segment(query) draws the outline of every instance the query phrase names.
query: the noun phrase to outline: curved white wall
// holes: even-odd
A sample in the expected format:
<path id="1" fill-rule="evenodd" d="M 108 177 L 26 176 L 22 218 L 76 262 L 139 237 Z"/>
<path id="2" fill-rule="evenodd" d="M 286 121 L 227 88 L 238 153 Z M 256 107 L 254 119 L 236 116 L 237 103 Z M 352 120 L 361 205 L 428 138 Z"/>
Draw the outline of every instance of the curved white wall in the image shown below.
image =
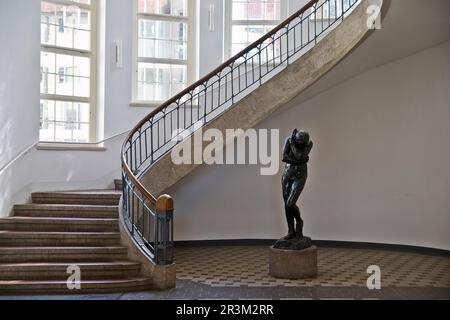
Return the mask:
<path id="1" fill-rule="evenodd" d="M 450 58 L 450 42 L 371 70 L 330 89 L 300 105 L 291 104 L 290 108 L 272 117 L 258 127 L 263 128 L 280 128 L 282 138 L 289 135 L 293 128 L 298 127 L 310 131 L 315 144 L 310 163 L 310 178 L 300 202 L 306 227 L 304 231 L 315 239 L 403 244 L 450 249 Z M 201 167 L 169 192 L 176 198 L 176 240 L 189 240 L 261 238 L 279 238 L 286 232 L 280 186 L 281 172 L 275 177 L 260 177 L 258 167 L 238 166 Z"/>
<path id="2" fill-rule="evenodd" d="M 310 179 L 302 199 L 307 233 L 318 239 L 350 240 L 399 243 L 450 249 L 450 241 L 448 236 L 450 211 L 449 168 L 449 43 L 372 70 L 331 89 L 300 105 L 291 104 L 290 108 L 266 121 L 260 127 L 283 128 L 281 135 L 285 137 L 294 126 L 311 130 L 316 143 L 312 157 Z M 203 167 L 172 190 L 177 201 L 176 222 L 177 239 L 277 238 L 285 232 L 279 183 L 280 177 L 259 177 L 259 167 Z M 40 0 L 0 0 L 0 38 L 2 42 L 0 57 L 0 168 L 38 139 L 39 97 L 39 8 Z M 107 144 L 107 152 L 61 152 L 32 150 L 0 175 L 0 216 L 7 216 L 12 204 L 26 201 L 32 192 L 84 188 L 103 188 L 112 184 L 112 179 L 119 177 L 119 150 L 123 135 Z M 104 136 L 108 137 L 130 128 L 151 110 L 128 107 L 131 100 L 131 56 L 132 16 L 131 1 L 106 0 L 105 66 Z M 391 18 L 382 24 L 384 28 L 354 52 L 376 52 L 376 63 L 421 46 L 411 46 L 411 42 L 436 38 L 436 30 L 449 30 L 440 26 L 447 22 L 448 0 L 433 0 L 437 6 L 424 5 L 422 0 L 395 0 L 389 11 Z M 200 36 L 205 46 L 222 36 L 220 0 L 201 0 L 200 15 Z M 221 62 L 222 44 L 200 51 L 200 74 L 204 74 Z M 112 43 L 121 38 L 124 44 L 124 69 L 114 69 Z M 206 23 L 209 3 L 216 3 L 216 32 L 208 32 Z M 411 31 L 400 47 L 392 43 L 406 30 Z M 418 21 L 412 18 L 423 12 L 423 6 L 430 8 L 427 17 Z M 349 72 L 352 60 L 345 60 L 337 69 Z M 305 0 L 291 0 L 291 11 Z M 383 46 L 384 42 L 389 47 L 403 48 L 392 53 Z M 363 69 L 365 59 L 358 59 L 356 65 Z M 364 51 L 367 43 L 373 47 Z M 21 12 L 21 19 L 17 19 L 17 12 Z"/>

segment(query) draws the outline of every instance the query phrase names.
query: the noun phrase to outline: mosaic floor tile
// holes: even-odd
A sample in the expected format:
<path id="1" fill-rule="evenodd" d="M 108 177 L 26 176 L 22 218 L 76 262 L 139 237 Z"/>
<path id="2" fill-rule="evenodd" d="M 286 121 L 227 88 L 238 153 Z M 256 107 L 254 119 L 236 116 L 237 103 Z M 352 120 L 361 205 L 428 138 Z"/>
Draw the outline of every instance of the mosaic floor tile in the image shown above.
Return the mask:
<path id="1" fill-rule="evenodd" d="M 320 248 L 318 253 L 319 275 L 316 279 L 296 280 L 284 280 L 274 278 L 268 275 L 268 247 L 258 246 L 241 246 L 236 247 L 210 247 L 180 248 L 176 249 L 177 277 L 182 280 L 189 280 L 214 287 L 237 287 L 242 286 L 257 287 L 365 287 L 368 276 L 367 268 L 372 265 L 377 265 L 382 269 L 382 287 L 438 287 L 443 288 L 450 287 L 450 259 L 444 257 L 386 251 L 355 249 Z"/>

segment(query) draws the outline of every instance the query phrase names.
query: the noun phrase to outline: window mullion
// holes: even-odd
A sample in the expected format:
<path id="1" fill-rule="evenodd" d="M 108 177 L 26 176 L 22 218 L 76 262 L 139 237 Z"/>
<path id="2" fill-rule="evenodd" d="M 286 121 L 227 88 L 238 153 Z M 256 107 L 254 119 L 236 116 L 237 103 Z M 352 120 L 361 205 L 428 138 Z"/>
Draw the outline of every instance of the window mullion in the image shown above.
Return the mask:
<path id="1" fill-rule="evenodd" d="M 154 58 L 142 57 L 138 57 L 138 62 L 145 63 L 167 64 L 180 65 L 187 65 L 189 64 L 189 60 L 182 60 L 170 59 Z"/>
<path id="2" fill-rule="evenodd" d="M 152 14 L 142 13 L 138 13 L 138 19 L 142 20 L 157 21 L 168 21 L 179 22 L 188 23 L 189 21 L 189 17 L 178 16 L 166 15 Z"/>

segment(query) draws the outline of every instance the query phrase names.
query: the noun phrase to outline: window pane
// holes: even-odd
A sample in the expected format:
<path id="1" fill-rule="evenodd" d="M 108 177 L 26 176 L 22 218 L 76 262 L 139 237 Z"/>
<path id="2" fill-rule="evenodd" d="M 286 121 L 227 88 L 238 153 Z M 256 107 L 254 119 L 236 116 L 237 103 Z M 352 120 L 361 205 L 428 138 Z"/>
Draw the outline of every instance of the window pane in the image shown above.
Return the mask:
<path id="1" fill-rule="evenodd" d="M 43 1 L 41 4 L 41 43 L 47 45 L 57 46 L 65 48 L 71 48 L 85 50 L 90 50 L 90 42 L 92 21 L 91 12 L 90 10 L 83 9 L 73 5 L 71 6 L 61 5 Z"/>
<path id="2" fill-rule="evenodd" d="M 156 14 L 160 14 L 178 16 L 187 16 L 187 0 L 138 0 L 138 9 L 139 13 Z"/>
<path id="3" fill-rule="evenodd" d="M 90 118 L 90 108 L 89 104 L 63 101 L 41 100 L 41 116 L 40 137 L 40 141 L 78 142 L 89 142 Z"/>
<path id="4" fill-rule="evenodd" d="M 141 19 L 139 22 L 139 57 L 170 59 L 187 60 L 187 24 L 185 23 L 164 21 L 146 20 Z"/>
<path id="5" fill-rule="evenodd" d="M 232 9 L 233 14 L 232 15 L 233 20 L 281 20 L 281 5 L 280 0 L 233 0 Z"/>
<path id="6" fill-rule="evenodd" d="M 139 63 L 138 74 L 138 100 L 157 101 L 164 101 L 175 95 L 186 87 L 187 83 L 187 66 L 183 65 L 178 65 L 146 63 Z"/>
<path id="7" fill-rule="evenodd" d="M 89 97 L 90 95 L 90 79 L 86 78 L 77 77 L 73 77 L 74 87 L 74 95 L 80 97 Z"/>
<path id="8" fill-rule="evenodd" d="M 90 97 L 90 60 L 89 58 L 46 52 L 41 52 L 41 94 L 53 94 L 69 96 Z"/>
<path id="9" fill-rule="evenodd" d="M 275 25 L 234 25 L 232 28 L 232 55 L 236 55 L 239 51 L 244 49 L 252 43 L 258 40 L 275 27 Z"/>

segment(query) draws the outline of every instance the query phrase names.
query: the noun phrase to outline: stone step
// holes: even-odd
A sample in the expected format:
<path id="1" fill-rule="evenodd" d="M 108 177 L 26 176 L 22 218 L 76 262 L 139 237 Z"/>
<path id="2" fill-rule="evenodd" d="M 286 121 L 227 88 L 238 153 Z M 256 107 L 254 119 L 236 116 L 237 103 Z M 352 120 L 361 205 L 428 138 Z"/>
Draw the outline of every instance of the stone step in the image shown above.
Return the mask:
<path id="1" fill-rule="evenodd" d="M 43 232 L 47 231 L 70 232 L 118 232 L 119 228 L 118 223 L 118 219 L 97 219 L 63 218 L 50 218 L 28 217 L 12 217 L 10 218 L 6 218 L 0 219 L 0 230 L 15 231 L 36 231 Z"/>
<path id="2" fill-rule="evenodd" d="M 81 288 L 80 290 L 68 290 L 66 281 L 0 281 L 0 295 L 25 294 L 75 294 L 98 293 L 131 292 L 129 291 L 144 291 L 152 288 L 152 280 L 149 278 L 124 278 L 126 279 L 104 280 L 82 280 L 80 284 Z"/>
<path id="3" fill-rule="evenodd" d="M 122 179 L 116 179 L 115 181 L 114 179 L 115 189 L 118 190 L 122 191 L 123 187 L 123 183 Z"/>
<path id="4" fill-rule="evenodd" d="M 74 266 L 79 267 L 81 272 L 80 275 L 82 280 L 97 279 L 95 280 L 106 279 L 116 279 L 134 277 L 138 277 L 140 270 L 140 263 L 125 261 L 114 261 L 112 262 L 98 262 L 58 263 L 7 263 L 0 264 L 0 281 L 5 280 L 63 280 L 67 280 L 73 272 L 68 273 L 69 267 Z"/>
<path id="5" fill-rule="evenodd" d="M 106 206 L 84 205 L 72 205 L 50 204 L 26 204 L 22 205 L 14 205 L 14 216 L 27 217 L 50 217 L 73 218 L 101 218 L 118 219 L 118 206 Z"/>
<path id="6" fill-rule="evenodd" d="M 38 262 L 97 262 L 118 261 L 127 260 L 127 251 L 126 247 L 19 247 L 0 247 L 0 263 L 17 263 L 21 262 L 25 263 Z"/>
<path id="7" fill-rule="evenodd" d="M 116 190 L 94 190 L 90 191 L 82 191 L 60 192 L 48 192 L 32 193 L 32 199 L 33 203 L 38 204 L 63 204 L 94 205 L 117 206 L 120 200 L 121 192 Z"/>
<path id="8" fill-rule="evenodd" d="M 103 232 L 98 233 L 88 232 L 32 232 L 10 231 L 0 231 L 0 246 L 6 246 L 13 247 L 18 246 L 22 247 L 57 246 L 91 246 L 95 247 L 104 246 L 120 246 L 120 233 L 116 232 L 109 232 L 111 233 Z"/>

